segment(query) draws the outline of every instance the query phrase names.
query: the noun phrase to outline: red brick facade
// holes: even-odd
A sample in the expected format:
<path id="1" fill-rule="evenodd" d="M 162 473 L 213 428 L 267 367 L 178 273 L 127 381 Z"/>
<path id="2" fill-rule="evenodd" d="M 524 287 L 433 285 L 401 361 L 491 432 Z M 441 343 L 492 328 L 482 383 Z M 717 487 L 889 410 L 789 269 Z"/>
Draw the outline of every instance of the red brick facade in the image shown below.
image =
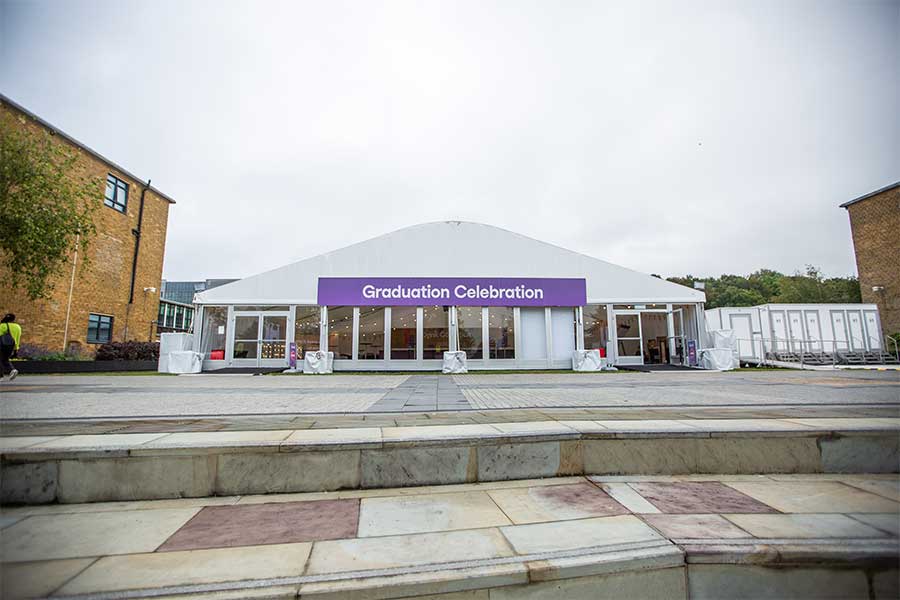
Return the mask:
<path id="1" fill-rule="evenodd" d="M 49 299 L 30 301 L 22 289 L 14 289 L 6 283 L 11 277 L 0 265 L 0 313 L 14 312 L 23 329 L 22 343 L 35 344 L 53 351 L 62 351 L 70 347 L 90 354 L 97 346 L 87 342 L 88 319 L 90 313 L 113 316 L 112 337 L 114 341 L 153 339 L 153 324 L 157 317 L 170 200 L 152 187 L 145 194 L 133 303 L 128 304 L 135 240 L 132 230 L 137 229 L 141 195 L 145 184 L 19 108 L 6 102 L 0 102 L 0 110 L 33 135 L 53 136 L 54 143 L 66 144 L 78 153 L 78 169 L 98 178 L 98 188 L 93 203 L 93 219 L 97 231 L 88 248 L 89 261 L 85 267 L 84 256 L 79 254 L 73 274 L 74 251 L 62 275 L 54 283 L 54 288 Z M 105 181 L 108 173 L 128 183 L 128 198 L 125 214 L 104 204 Z"/>
<path id="2" fill-rule="evenodd" d="M 878 304 L 883 333 L 887 335 L 900 332 L 900 183 L 843 205 L 849 214 L 863 302 Z"/>

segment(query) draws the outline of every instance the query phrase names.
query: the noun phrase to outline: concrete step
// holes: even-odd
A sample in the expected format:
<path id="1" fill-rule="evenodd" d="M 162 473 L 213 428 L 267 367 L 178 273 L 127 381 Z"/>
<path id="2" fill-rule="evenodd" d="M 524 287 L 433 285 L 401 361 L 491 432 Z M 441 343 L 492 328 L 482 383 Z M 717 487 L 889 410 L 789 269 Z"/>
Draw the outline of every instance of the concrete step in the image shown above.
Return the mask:
<path id="1" fill-rule="evenodd" d="M 4 598 L 48 597 L 87 600 L 126 598 L 250 598 L 506 600 L 514 598 L 876 598 L 898 598 L 900 542 L 900 477 L 888 475 L 796 475 L 625 476 L 577 477 L 442 486 L 298 494 L 4 508 L 2 515 L 2 594 Z"/>
<path id="2" fill-rule="evenodd" d="M 733 474 L 782 473 L 896 473 L 900 467 L 900 418 L 798 419 L 710 419 L 623 421 L 559 421 L 438 426 L 88 435 L 0 438 L 0 500 L 4 503 L 67 503 L 324 491 L 470 483 L 572 475 L 728 473 Z"/>

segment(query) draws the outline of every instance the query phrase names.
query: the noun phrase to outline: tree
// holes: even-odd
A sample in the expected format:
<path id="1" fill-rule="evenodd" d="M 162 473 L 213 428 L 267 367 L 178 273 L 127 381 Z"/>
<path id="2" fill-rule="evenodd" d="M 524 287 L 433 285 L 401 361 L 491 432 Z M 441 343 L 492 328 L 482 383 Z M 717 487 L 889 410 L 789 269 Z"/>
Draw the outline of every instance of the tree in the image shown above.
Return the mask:
<path id="1" fill-rule="evenodd" d="M 29 131 L 24 121 L 4 112 L 0 114 L 0 230 L 0 262 L 9 273 L 6 283 L 25 290 L 31 300 L 48 297 L 53 290 L 54 282 L 61 273 L 71 250 L 77 247 L 86 250 L 95 231 L 91 215 L 91 204 L 102 192 L 102 179 L 82 174 L 77 167 L 78 152 L 61 142 L 55 142 L 50 134 L 42 130 Z"/>
<path id="2" fill-rule="evenodd" d="M 705 284 L 706 308 L 714 308 L 726 306 L 750 306 L 768 303 L 782 302 L 787 303 L 861 303 L 859 281 L 853 277 L 823 279 L 820 269 L 808 264 L 805 273 L 798 273 L 788 276 L 773 270 L 761 269 L 747 276 L 724 274 L 717 278 L 697 278 L 691 275 L 683 277 L 670 277 L 666 280 L 693 288 L 694 281 L 701 281 Z"/>
<path id="3" fill-rule="evenodd" d="M 780 291 L 780 283 L 784 276 L 783 274 L 773 270 L 767 269 L 761 269 L 748 276 L 750 287 L 760 293 L 763 297 L 767 299 L 776 297 Z"/>
<path id="4" fill-rule="evenodd" d="M 753 306 L 766 303 L 766 298 L 756 291 L 732 285 L 727 285 L 717 293 L 715 298 L 716 306 Z"/>

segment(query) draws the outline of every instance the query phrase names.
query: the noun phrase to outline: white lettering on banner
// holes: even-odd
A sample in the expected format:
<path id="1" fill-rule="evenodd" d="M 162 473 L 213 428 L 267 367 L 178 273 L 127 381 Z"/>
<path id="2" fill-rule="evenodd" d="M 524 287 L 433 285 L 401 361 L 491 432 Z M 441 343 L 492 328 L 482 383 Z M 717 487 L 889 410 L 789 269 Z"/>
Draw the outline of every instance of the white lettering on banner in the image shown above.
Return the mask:
<path id="1" fill-rule="evenodd" d="M 450 292 L 448 288 L 440 288 L 434 287 L 429 284 L 419 287 L 409 288 L 399 285 L 392 287 L 377 288 L 369 283 L 362 288 L 362 294 L 365 299 L 404 299 L 408 298 L 417 299 L 450 299 Z"/>
<path id="2" fill-rule="evenodd" d="M 527 299 L 531 300 L 544 298 L 544 290 L 540 288 L 531 288 L 521 285 L 510 288 L 499 288 L 492 285 L 485 287 L 478 285 L 471 287 L 462 284 L 456 286 L 453 290 L 453 297 L 459 299 Z M 399 285 L 392 287 L 378 288 L 370 284 L 362 286 L 362 296 L 367 299 L 451 299 L 450 289 L 433 287 L 429 284 L 420 287 L 410 288 Z"/>

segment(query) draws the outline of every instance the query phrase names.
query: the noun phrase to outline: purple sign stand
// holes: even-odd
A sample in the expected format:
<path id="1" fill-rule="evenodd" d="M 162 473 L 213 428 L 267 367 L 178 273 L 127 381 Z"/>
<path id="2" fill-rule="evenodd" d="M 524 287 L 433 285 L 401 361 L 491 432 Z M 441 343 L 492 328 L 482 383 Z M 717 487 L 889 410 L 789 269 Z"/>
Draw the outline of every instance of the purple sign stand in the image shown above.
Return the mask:
<path id="1" fill-rule="evenodd" d="M 385 278 L 381 277 L 341 278 L 323 278 L 318 279 L 318 305 L 378 306 L 417 306 L 428 305 L 451 306 L 515 306 L 532 307 L 555 306 L 582 306 L 586 304 L 586 279 L 566 278 Z"/>

